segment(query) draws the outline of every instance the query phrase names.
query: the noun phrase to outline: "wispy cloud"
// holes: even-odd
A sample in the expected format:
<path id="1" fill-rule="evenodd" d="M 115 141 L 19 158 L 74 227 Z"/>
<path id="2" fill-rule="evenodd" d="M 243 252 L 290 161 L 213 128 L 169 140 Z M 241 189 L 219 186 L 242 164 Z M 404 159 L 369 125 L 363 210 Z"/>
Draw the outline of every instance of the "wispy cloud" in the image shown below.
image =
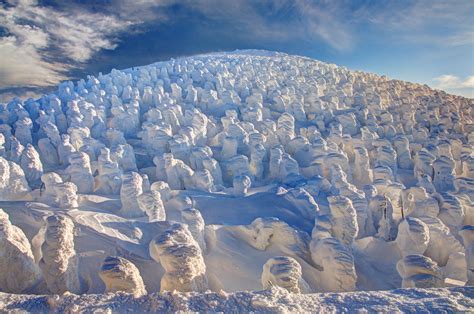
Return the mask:
<path id="1" fill-rule="evenodd" d="M 127 28 L 132 23 L 128 21 L 122 21 L 113 16 L 76 10 L 66 12 L 58 10 L 52 7 L 40 6 L 35 1 L 21 0 L 4 4 L 0 12 L 0 24 L 6 32 L 6 36 L 0 38 L 0 85 L 2 89 L 18 86 L 48 86 L 66 78 L 68 70 L 90 59 L 94 53 L 103 49 L 113 49 L 115 45 L 115 34 Z"/>
<path id="2" fill-rule="evenodd" d="M 463 79 L 459 77 L 454 75 L 446 74 L 447 75 L 442 75 L 433 79 L 434 85 L 436 88 L 443 89 L 458 89 L 469 88 L 474 89 L 474 75 L 468 76 L 467 77 Z"/>
<path id="3" fill-rule="evenodd" d="M 350 21 L 351 23 L 350 14 L 346 5 L 340 2 L 332 1 L 311 2 L 311 1 L 300 0 L 295 2 L 301 17 L 301 27 L 307 28 L 307 34 L 312 38 L 319 38 L 326 42 L 332 47 L 340 51 L 347 51 L 354 45 L 354 35 L 351 30 Z"/>
<path id="4" fill-rule="evenodd" d="M 414 43 L 418 43 L 448 46 L 474 45 L 473 21 L 472 17 L 474 13 L 474 4 L 472 1 L 456 0 L 451 1 L 435 0 L 415 0 L 413 1 L 393 1 L 381 2 L 377 5 L 373 6 L 364 7 L 364 18 L 377 27 L 391 35 L 392 40 Z"/>
<path id="5" fill-rule="evenodd" d="M 63 73 L 66 66 L 45 61 L 40 52 L 48 46 L 48 35 L 37 28 L 26 25 L 15 25 L 9 29 L 12 34 L 6 37 L 0 38 L 0 86 L 3 88 L 14 86 L 21 86 L 25 85 L 32 86 L 45 86 L 56 83 L 58 80 L 66 78 Z"/>
<path id="6" fill-rule="evenodd" d="M 474 75 L 467 76 L 463 78 L 455 75 L 449 74 L 445 74 L 432 79 L 432 86 L 437 89 L 443 90 L 449 93 L 460 95 L 465 97 L 474 98 Z"/>
<path id="7" fill-rule="evenodd" d="M 263 0 L 259 1 L 247 0 L 222 1 L 217 0 L 177 0 L 174 4 L 184 5 L 201 15 L 208 21 L 217 21 L 237 31 L 239 36 L 246 36 L 256 40 L 279 42 L 294 40 L 323 43 L 338 51 L 344 51 L 350 49 L 352 45 L 352 33 L 347 16 L 348 10 L 341 2 L 297 0 Z M 168 1 L 168 5 L 172 2 Z"/>

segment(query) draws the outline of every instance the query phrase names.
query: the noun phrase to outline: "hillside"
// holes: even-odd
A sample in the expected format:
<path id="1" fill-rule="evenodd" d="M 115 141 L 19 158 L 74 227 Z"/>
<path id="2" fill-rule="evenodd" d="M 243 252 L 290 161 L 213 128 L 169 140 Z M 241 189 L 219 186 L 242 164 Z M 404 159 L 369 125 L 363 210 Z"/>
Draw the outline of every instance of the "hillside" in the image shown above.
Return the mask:
<path id="1" fill-rule="evenodd" d="M 463 311 L 472 308 L 472 288 L 377 291 L 401 288 L 438 288 L 473 284 L 474 242 L 474 101 L 414 84 L 283 53 L 252 50 L 199 55 L 122 70 L 59 85 L 57 91 L 39 98 L 0 104 L 0 221 L 1 231 L 0 292 L 43 295 L 69 292 L 82 295 L 63 298 L 1 295 L 5 308 L 48 309 L 53 301 L 68 307 L 78 301 L 81 307 L 98 302 L 105 308 L 114 304 L 104 292 L 126 291 L 140 299 L 116 295 L 118 306 L 146 310 L 150 307 L 203 311 L 213 302 L 222 310 L 234 308 L 258 310 L 258 297 L 265 298 L 263 310 L 297 310 L 371 307 L 375 309 L 409 311 L 442 309 Z M 267 292 L 246 292 L 272 288 L 279 293 L 293 292 L 277 301 Z M 171 291 L 207 293 L 189 296 L 151 293 Z M 317 295 L 313 293 L 361 291 L 374 291 L 367 293 Z"/>

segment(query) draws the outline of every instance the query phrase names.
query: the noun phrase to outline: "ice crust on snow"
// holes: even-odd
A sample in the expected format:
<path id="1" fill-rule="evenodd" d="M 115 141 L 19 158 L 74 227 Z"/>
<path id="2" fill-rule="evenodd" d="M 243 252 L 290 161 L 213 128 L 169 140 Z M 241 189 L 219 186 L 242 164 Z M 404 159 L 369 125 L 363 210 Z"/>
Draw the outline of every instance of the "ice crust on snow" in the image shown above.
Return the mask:
<path id="1" fill-rule="evenodd" d="M 452 280 L 473 285 L 472 226 L 474 222 L 474 154 L 473 101 L 421 86 L 344 68 L 301 57 L 269 52 L 247 51 L 194 56 L 88 77 L 77 82 L 62 82 L 56 91 L 35 100 L 13 100 L 0 106 L 0 204 L 16 225 L 3 218 L 3 230 L 17 230 L 6 234 L 0 254 L 23 261 L 17 265 L 24 282 L 11 282 L 10 274 L 3 274 L 0 291 L 45 293 L 122 291 L 138 295 L 159 291 L 230 291 L 275 286 L 301 293 L 441 286 Z M 31 252 L 41 252 L 38 268 Z M 21 245 L 10 238 L 13 233 Z"/>

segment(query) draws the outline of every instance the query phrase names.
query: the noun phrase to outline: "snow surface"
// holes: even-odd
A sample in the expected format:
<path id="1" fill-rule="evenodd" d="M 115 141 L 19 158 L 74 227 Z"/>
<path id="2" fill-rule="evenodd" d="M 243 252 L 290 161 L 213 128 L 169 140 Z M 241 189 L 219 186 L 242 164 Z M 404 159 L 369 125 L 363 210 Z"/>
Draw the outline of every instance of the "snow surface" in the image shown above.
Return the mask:
<path id="1" fill-rule="evenodd" d="M 368 309 L 373 311 L 472 310 L 472 288 L 388 290 L 404 287 L 445 287 L 472 284 L 474 253 L 474 101 L 418 85 L 360 72 L 306 58 L 274 52 L 247 50 L 174 59 L 61 84 L 56 92 L 23 102 L 16 99 L 0 106 L 0 206 L 3 210 L 0 283 L 1 292 L 43 295 L 66 292 L 65 296 L 0 295 L 0 306 L 38 311 L 90 308 L 119 310 L 127 308 L 138 311 L 215 310 L 307 311 Z M 22 269 L 35 273 L 29 282 L 11 282 Z M 19 261 L 13 273 L 5 269 Z M 342 292 L 338 294 L 312 294 L 324 292 Z M 131 292 L 137 298 L 116 291 Z M 341 293 L 359 290 L 372 292 Z"/>
<path id="2" fill-rule="evenodd" d="M 364 312 L 376 313 L 395 312 L 411 313 L 428 312 L 471 312 L 474 307 L 474 287 L 418 289 L 398 289 L 390 291 L 353 292 L 339 293 L 307 294 L 291 294 L 284 288 L 274 288 L 262 291 L 227 293 L 222 291 L 218 292 L 194 293 L 176 293 L 171 292 L 153 293 L 137 298 L 130 294 L 121 293 L 107 294 L 66 295 L 62 296 L 55 295 L 49 296 L 16 295 L 0 293 L 0 311 L 55 312 L 59 313 L 80 312 L 88 312 L 113 313 L 120 312 L 147 313 L 202 312 L 225 312 L 246 313 L 250 312 L 273 313 L 282 313 L 286 312 L 295 313 L 310 312 L 314 313 L 329 312 L 343 313 Z"/>

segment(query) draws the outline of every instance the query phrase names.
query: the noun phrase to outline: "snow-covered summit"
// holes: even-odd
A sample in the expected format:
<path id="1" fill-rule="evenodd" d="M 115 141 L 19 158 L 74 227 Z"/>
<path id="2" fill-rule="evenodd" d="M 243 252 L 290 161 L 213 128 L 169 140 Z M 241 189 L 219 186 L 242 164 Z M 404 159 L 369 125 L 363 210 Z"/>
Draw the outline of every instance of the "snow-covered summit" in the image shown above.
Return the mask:
<path id="1" fill-rule="evenodd" d="M 9 215 L 12 223 L 22 229 L 31 246 L 30 262 L 43 264 L 40 281 L 19 290 L 46 294 L 66 290 L 77 293 L 97 293 L 126 290 L 152 293 L 173 289 L 184 291 L 225 291 L 256 290 L 276 285 L 300 293 L 392 289 L 396 288 L 459 285 L 472 282 L 474 206 L 474 101 L 416 84 L 347 69 L 307 58 L 267 51 L 249 50 L 186 57 L 94 76 L 79 81 L 60 83 L 56 92 L 22 102 L 16 99 L 0 106 L 0 199 L 0 205 Z M 59 276 L 51 277 L 56 263 L 45 263 L 52 255 L 66 256 Z M 104 273 L 102 263 L 111 259 L 119 271 Z M 59 228 L 54 217 L 60 217 L 66 227 Z M 8 287 L 0 287 L 1 292 L 18 292 Z"/>

